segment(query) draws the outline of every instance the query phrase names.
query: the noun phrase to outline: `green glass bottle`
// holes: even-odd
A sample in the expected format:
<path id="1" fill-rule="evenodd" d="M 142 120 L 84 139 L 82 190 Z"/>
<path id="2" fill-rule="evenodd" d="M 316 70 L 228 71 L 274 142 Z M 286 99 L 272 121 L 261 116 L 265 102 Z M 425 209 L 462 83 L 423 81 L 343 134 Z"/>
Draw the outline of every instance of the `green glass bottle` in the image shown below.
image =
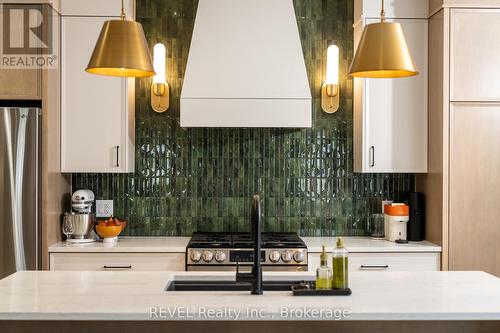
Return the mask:
<path id="1" fill-rule="evenodd" d="M 342 238 L 338 238 L 336 246 L 332 253 L 333 269 L 333 289 L 348 289 L 348 252 L 345 248 Z"/>
<path id="2" fill-rule="evenodd" d="M 322 252 L 320 256 L 320 267 L 317 268 L 316 275 L 316 290 L 327 290 L 332 289 L 332 272 L 328 265 L 328 255 L 325 251 L 325 246 L 322 247 Z"/>

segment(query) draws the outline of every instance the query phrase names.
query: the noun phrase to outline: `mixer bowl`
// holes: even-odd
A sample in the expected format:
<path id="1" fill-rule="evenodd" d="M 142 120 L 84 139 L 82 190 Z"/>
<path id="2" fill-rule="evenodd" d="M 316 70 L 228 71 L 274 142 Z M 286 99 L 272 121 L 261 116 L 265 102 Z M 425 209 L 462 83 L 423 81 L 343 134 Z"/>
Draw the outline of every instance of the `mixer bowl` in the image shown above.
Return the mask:
<path id="1" fill-rule="evenodd" d="M 73 231 L 72 238 L 77 239 L 84 239 L 92 230 L 95 223 L 95 213 L 88 213 L 73 212 L 64 214 L 64 219 L 70 219 L 73 226 Z"/>

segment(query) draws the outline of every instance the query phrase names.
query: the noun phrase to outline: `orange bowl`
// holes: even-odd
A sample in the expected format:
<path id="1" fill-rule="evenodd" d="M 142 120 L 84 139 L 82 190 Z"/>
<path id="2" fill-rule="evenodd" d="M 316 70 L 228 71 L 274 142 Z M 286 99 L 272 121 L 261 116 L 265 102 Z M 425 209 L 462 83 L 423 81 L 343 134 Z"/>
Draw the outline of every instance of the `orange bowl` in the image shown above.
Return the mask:
<path id="1" fill-rule="evenodd" d="M 97 225 L 95 227 L 96 232 L 100 237 L 105 238 L 110 238 L 118 236 L 121 233 L 122 229 L 122 225 L 111 226 Z"/>
<path id="2" fill-rule="evenodd" d="M 121 230 L 123 231 L 126 227 L 128 222 L 124 220 L 120 221 L 117 223 L 120 224 L 122 228 Z"/>

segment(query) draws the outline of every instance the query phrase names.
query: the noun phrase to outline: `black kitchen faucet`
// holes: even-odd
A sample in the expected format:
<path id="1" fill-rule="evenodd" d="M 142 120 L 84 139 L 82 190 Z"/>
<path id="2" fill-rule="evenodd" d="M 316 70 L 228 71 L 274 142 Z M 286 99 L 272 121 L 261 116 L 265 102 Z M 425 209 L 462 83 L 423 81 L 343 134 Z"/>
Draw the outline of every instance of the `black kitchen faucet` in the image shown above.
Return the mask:
<path id="1" fill-rule="evenodd" d="M 254 248 L 253 259 L 254 261 L 251 273 L 239 273 L 239 265 L 237 265 L 236 278 L 236 282 L 251 283 L 252 287 L 251 294 L 257 295 L 261 295 L 263 293 L 262 280 L 261 253 L 261 232 L 260 228 L 261 224 L 261 204 L 259 195 L 255 194 L 253 198 L 251 214 L 252 234 L 252 239 L 254 243 Z"/>

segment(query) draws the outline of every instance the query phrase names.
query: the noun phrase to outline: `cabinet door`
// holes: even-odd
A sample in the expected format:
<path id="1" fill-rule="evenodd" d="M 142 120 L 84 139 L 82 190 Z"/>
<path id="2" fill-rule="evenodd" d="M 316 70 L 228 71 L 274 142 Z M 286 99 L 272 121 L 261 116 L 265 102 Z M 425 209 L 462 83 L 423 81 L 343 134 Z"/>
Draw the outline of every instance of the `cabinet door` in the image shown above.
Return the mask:
<path id="1" fill-rule="evenodd" d="M 500 103 L 452 103 L 451 107 L 450 148 L 450 198 L 449 231 L 449 265 L 451 270 L 479 270 L 500 276 L 500 207 L 499 203 L 500 193 Z"/>
<path id="2" fill-rule="evenodd" d="M 35 66 L 31 68 L 10 68 L 6 66 L 0 70 L 0 99 L 13 100 L 42 100 L 42 69 Z M 52 11 L 50 6 L 41 4 L 35 7 L 35 8 L 45 15 L 53 16 L 53 20 L 56 21 L 57 15 Z M 40 27 L 43 41 L 51 32 L 51 30 L 55 28 L 55 24 L 42 23 Z M 12 21 L 8 24 L 12 25 L 9 29 L 13 29 L 18 32 L 22 32 L 24 29 L 22 20 Z M 41 53 L 27 54 L 28 58 L 41 55 Z M 32 4 L 24 8 L 34 8 Z M 2 61 L 6 61 L 8 57 L 3 57 Z M 0 11 L 3 15 L 4 10 L 0 7 Z M 20 55 L 19 60 L 26 58 Z M 20 8 L 23 6 L 15 5 L 16 8 Z M 15 60 L 19 59 L 16 55 Z M 24 41 L 20 41 L 22 45 Z M 7 9 L 4 9 L 6 14 Z"/>
<path id="3" fill-rule="evenodd" d="M 62 96 L 61 116 L 62 172 L 126 172 L 131 170 L 128 154 L 133 139 L 128 130 L 132 120 L 129 114 L 128 95 L 128 81 L 124 78 L 96 75 L 85 72 L 103 23 L 110 18 L 102 17 L 80 17 L 64 16 L 62 20 L 61 62 L 62 66 L 61 92 Z"/>
<path id="4" fill-rule="evenodd" d="M 349 263 L 348 267 L 349 271 L 364 271 L 368 272 L 379 271 L 440 271 L 440 253 L 405 253 L 393 252 L 391 253 L 349 253 Z M 315 271 L 320 264 L 319 257 L 320 253 L 309 253 L 308 264 L 309 271 Z"/>
<path id="5" fill-rule="evenodd" d="M 68 15 L 73 16 L 116 16 L 120 14 L 121 0 L 84 0 L 86 1 L 78 0 L 61 0 L 60 7 L 60 14 L 66 16 Z M 135 5 L 134 0 L 125 0 L 123 3 L 127 17 L 134 17 L 134 11 Z"/>
<path id="6" fill-rule="evenodd" d="M 500 96 L 500 56 L 500 46 L 498 34 L 500 30 L 500 10 L 494 9 L 452 9 L 451 14 L 450 53 L 450 88 L 452 101 L 500 101 Z"/>
<path id="7" fill-rule="evenodd" d="M 41 99 L 41 70 L 37 69 L 4 69 L 0 71 L 0 99 L 28 99 L 37 100 Z"/>
<path id="8" fill-rule="evenodd" d="M 408 46 L 419 71 L 419 75 L 413 77 L 392 79 L 355 79 L 356 94 L 360 95 L 355 100 L 355 121 L 357 129 L 354 140 L 358 142 L 355 151 L 355 171 L 362 172 L 427 172 L 427 103 L 428 33 L 428 24 L 426 19 L 397 19 L 390 20 L 401 24 L 405 34 Z M 379 20 L 367 20 L 367 23 L 375 23 Z M 363 140 L 360 145 L 358 140 Z"/>
<path id="9" fill-rule="evenodd" d="M 57 271 L 118 271 L 185 271 L 185 253 L 50 253 L 50 270 Z"/>

